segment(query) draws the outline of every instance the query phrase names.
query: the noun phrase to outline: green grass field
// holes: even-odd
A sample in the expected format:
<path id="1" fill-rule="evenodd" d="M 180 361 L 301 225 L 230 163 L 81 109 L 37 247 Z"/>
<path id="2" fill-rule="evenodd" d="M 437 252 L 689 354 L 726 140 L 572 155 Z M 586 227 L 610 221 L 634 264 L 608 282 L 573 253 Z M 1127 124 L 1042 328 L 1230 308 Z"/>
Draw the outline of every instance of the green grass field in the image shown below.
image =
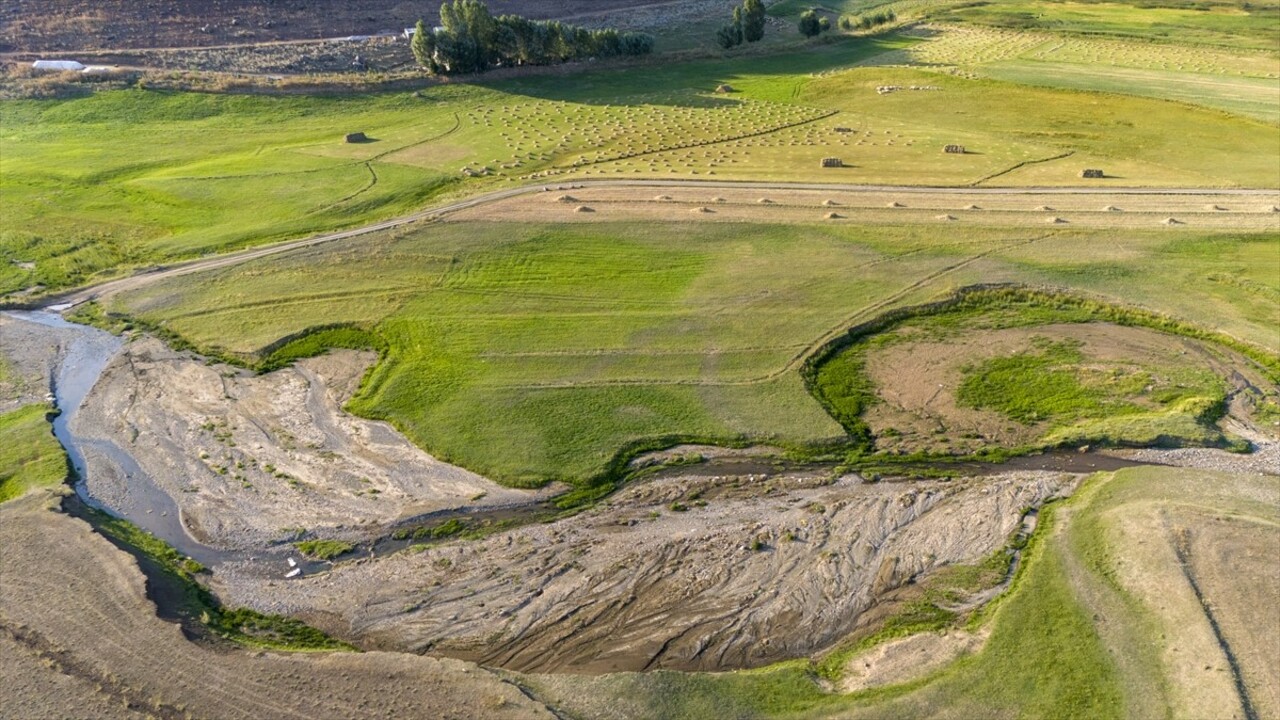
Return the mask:
<path id="1" fill-rule="evenodd" d="M 1119 169 L 1126 185 L 1280 186 L 1271 157 L 1280 147 L 1273 124 L 1143 98 L 1031 87 L 1040 84 L 1120 91 L 1131 78 L 1077 77 L 1063 65 L 993 68 L 1026 85 L 864 64 L 946 41 L 894 36 L 837 40 L 769 55 L 702 60 L 651 67 L 595 70 L 564 78 L 547 76 L 350 97 L 221 95 L 124 89 L 71 100 L 0 102 L 0 185 L 8 209 L 0 238 L 0 296 L 34 287 L 63 289 L 134 268 L 399 216 L 435 201 L 501 187 L 584 178 L 683 178 L 813 180 L 868 183 L 967 185 L 1026 161 L 1075 152 L 1073 160 L 1037 166 L 1037 175 L 1003 174 L 999 183 L 1074 184 L 1083 161 Z M 1250 76 L 1203 88 L 1182 77 L 1150 70 L 1136 94 L 1166 94 L 1270 119 L 1279 107 Z M 875 87 L 888 84 L 938 86 L 941 91 L 876 94 Z M 849 167 L 837 172 L 815 173 L 819 158 L 840 155 Z M 972 148 L 968 155 L 943 157 L 939 147 L 954 142 Z M 344 132 L 365 131 L 375 142 L 345 145 Z M 721 82 L 736 89 L 727 96 L 711 92 Z"/>
<path id="2" fill-rule="evenodd" d="M 206 350 L 252 356 L 280 338 L 332 323 L 353 323 L 380 336 L 385 355 L 349 408 L 358 414 L 391 420 L 428 452 L 504 482 L 527 485 L 554 479 L 582 482 L 600 471 L 625 445 L 677 436 L 729 441 L 746 436 L 796 446 L 844 436 L 843 431 L 806 392 L 798 361 L 827 335 L 891 306 L 921 302 L 967 284 L 1004 280 L 1072 288 L 1173 315 L 1275 351 L 1278 282 L 1265 260 L 1275 253 L 1275 238 L 1262 236 L 1046 231 L 987 228 L 958 237 L 940 237 L 929 227 L 792 226 L 702 223 L 543 225 L 468 222 L 433 224 L 391 235 L 366 237 L 156 285 L 120 296 L 108 308 L 176 333 Z M 1133 271 L 1120 272 L 1115 257 L 1124 257 Z"/>
<path id="3" fill-rule="evenodd" d="M 46 417 L 52 409 L 46 405 L 34 403 L 0 415 L 0 502 L 17 498 L 37 488 L 53 488 L 65 482 L 68 476 L 68 465 L 63 450 L 51 431 Z"/>

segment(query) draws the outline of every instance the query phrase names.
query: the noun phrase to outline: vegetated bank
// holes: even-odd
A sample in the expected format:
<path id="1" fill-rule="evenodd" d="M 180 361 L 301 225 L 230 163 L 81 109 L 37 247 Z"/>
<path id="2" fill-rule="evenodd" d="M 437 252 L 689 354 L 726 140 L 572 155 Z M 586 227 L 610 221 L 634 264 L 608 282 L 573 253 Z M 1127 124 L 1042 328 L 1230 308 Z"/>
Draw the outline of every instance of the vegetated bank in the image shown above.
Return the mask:
<path id="1" fill-rule="evenodd" d="M 960 238 L 939 238 L 931 227 L 730 224 L 671 222 L 520 225 L 500 222 L 445 223 L 406 233 L 373 235 L 152 285 L 111 297 L 105 310 L 174 332 L 207 354 L 252 357 L 257 349 L 315 326 L 349 323 L 376 335 L 385 354 L 346 409 L 362 416 L 388 420 L 431 455 L 507 484 L 529 486 L 560 479 L 583 488 L 626 467 L 618 452 L 693 439 L 726 443 L 761 442 L 799 450 L 819 446 L 840 457 L 849 433 L 811 395 L 798 368 L 816 345 L 893 307 L 918 303 L 992 276 L 1070 289 L 1116 304 L 1132 302 L 1201 327 L 1214 326 L 1252 343 L 1266 343 L 1268 277 L 1262 269 L 1275 241 L 1263 235 L 1049 230 L 1029 241 L 1025 229 L 984 227 Z M 344 289 L 316 296 L 314 285 Z M 1129 258 L 1123 266 L 1109 260 L 1116 253 Z"/>

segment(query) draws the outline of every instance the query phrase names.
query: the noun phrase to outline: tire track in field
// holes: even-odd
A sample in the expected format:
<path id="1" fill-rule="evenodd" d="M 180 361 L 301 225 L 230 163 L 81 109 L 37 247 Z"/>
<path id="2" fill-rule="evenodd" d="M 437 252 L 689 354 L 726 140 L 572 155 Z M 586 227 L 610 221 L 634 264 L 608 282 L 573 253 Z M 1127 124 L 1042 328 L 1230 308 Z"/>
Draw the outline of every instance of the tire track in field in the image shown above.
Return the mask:
<path id="1" fill-rule="evenodd" d="M 1072 150 L 1050 157 L 1027 160 L 1018 163 L 1008 168 L 986 176 L 979 179 L 969 184 L 970 187 L 975 187 L 995 178 L 1008 174 L 1029 165 L 1046 163 L 1066 158 L 1072 156 L 1076 151 Z"/>

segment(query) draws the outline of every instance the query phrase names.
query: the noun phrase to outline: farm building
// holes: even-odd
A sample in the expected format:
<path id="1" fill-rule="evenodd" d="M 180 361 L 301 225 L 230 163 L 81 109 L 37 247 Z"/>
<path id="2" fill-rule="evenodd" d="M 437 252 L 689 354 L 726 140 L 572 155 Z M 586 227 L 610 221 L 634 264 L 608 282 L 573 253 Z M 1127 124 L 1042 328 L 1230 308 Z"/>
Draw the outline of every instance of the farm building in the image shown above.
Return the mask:
<path id="1" fill-rule="evenodd" d="M 86 67 L 81 63 L 76 61 L 66 60 L 38 60 L 32 63 L 32 69 L 43 71 L 83 71 Z"/>

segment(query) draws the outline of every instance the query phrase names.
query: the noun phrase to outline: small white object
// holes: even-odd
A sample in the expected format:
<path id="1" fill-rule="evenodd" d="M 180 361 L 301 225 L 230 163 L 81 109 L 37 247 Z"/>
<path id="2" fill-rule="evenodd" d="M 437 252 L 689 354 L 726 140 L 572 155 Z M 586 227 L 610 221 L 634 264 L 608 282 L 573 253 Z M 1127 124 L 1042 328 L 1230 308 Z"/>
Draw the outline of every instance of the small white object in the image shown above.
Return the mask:
<path id="1" fill-rule="evenodd" d="M 297 567 L 297 563 L 292 557 L 288 557 L 290 558 L 287 558 L 287 562 L 290 567 L 293 568 Z"/>
<path id="2" fill-rule="evenodd" d="M 301 575 L 303 569 L 299 568 L 296 568 L 286 573 L 285 578 L 293 578 Z"/>
<path id="3" fill-rule="evenodd" d="M 86 67 L 78 61 L 64 60 L 38 60 L 33 62 L 32 68 L 37 70 L 56 71 L 83 71 Z"/>

